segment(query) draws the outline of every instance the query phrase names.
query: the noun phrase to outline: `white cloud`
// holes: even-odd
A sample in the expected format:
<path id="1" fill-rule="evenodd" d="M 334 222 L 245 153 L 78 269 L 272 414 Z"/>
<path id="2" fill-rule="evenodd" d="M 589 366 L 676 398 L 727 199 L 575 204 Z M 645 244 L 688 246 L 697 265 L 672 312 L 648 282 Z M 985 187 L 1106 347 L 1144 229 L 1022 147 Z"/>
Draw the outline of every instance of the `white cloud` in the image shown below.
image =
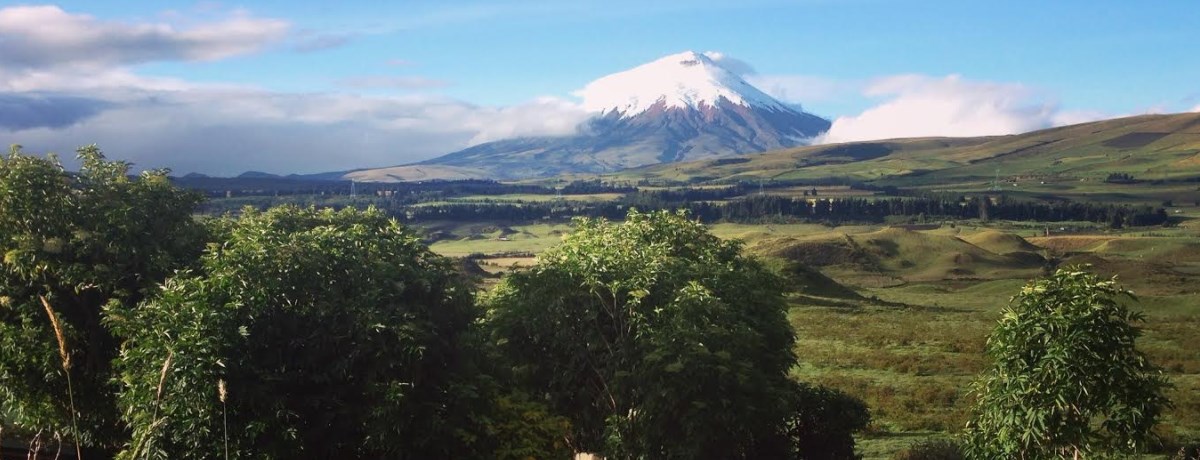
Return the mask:
<path id="1" fill-rule="evenodd" d="M 0 93 L 0 106 L 6 113 L 0 117 L 0 144 L 23 144 L 27 151 L 68 153 L 78 146 L 97 143 L 112 157 L 134 162 L 138 168 L 168 167 L 176 171 L 232 175 L 249 169 L 283 173 L 306 173 L 403 164 L 423 160 L 482 142 L 517 136 L 560 135 L 573 133 L 578 123 L 591 116 L 572 103 L 558 99 L 544 98 L 512 107 L 480 107 L 445 98 L 415 95 L 403 97 L 370 97 L 342 94 L 295 94 L 246 89 L 201 87 L 182 91 L 135 90 L 106 92 L 102 98 L 57 93 L 34 98 L 27 93 Z"/>
<path id="2" fill-rule="evenodd" d="M 123 23 L 100 20 L 88 15 L 69 13 L 56 6 L 17 6 L 0 9 L 0 60 L 0 66 L 10 69 L 49 69 L 65 67 L 98 68 L 168 60 L 195 61 L 215 60 L 254 52 L 285 37 L 290 26 L 288 22 L 277 19 L 256 18 L 237 10 L 220 20 L 181 28 L 169 23 Z"/>
<path id="3" fill-rule="evenodd" d="M 134 162 L 138 168 L 169 167 L 176 171 L 229 175 L 248 170 L 300 173 L 402 164 L 426 159 L 478 143 L 507 137 L 570 134 L 588 115 L 574 103 L 546 97 L 511 107 L 481 107 L 442 97 L 417 94 L 390 97 L 332 93 L 281 93 L 235 84 L 194 83 L 182 79 L 145 76 L 131 70 L 133 65 L 154 61 L 217 60 L 260 50 L 285 40 L 290 26 L 283 20 L 254 18 L 243 12 L 208 11 L 181 27 L 171 23 L 130 23 L 103 21 L 87 15 L 69 13 L 55 6 L 0 7 L 0 145 L 23 144 L 28 151 L 68 154 L 79 146 L 97 143 L 112 157 Z M 366 76 L 339 82 L 354 88 L 430 89 L 446 83 L 418 76 Z M 340 44 L 342 37 L 305 32 L 295 37 L 292 48 L 318 49 Z M 164 20 L 179 21 L 185 16 L 168 12 Z"/>
<path id="4" fill-rule="evenodd" d="M 551 97 L 541 97 L 530 102 L 518 105 L 498 108 L 486 108 L 474 107 L 469 116 L 462 120 L 463 126 L 477 132 L 468 143 L 475 144 L 516 137 L 567 135 L 576 133 L 580 124 L 595 115 L 584 110 L 582 106 L 562 99 Z"/>
<path id="5" fill-rule="evenodd" d="M 178 91 L 190 89 L 199 86 L 177 78 L 141 76 L 123 68 L 107 68 L 81 72 L 46 70 L 22 70 L 16 71 L 0 68 L 0 91 L 22 92 L 43 91 L 59 91 L 78 92 L 87 91 L 93 94 L 104 91 L 137 89 L 146 90 Z"/>
<path id="6" fill-rule="evenodd" d="M 1034 90 L 1020 84 L 971 81 L 954 74 L 940 78 L 921 75 L 900 75 L 878 79 L 863 88 L 864 96 L 887 99 L 883 102 L 855 116 L 837 117 L 830 130 L 819 140 L 825 143 L 906 137 L 999 135 L 1024 132 L 1056 125 L 1075 117 L 1079 118 L 1080 113 L 1062 113 L 1055 102 L 1049 102 Z"/>
<path id="7" fill-rule="evenodd" d="M 1194 112 L 1200 112 L 1200 105 L 1198 105 L 1194 107 L 1189 111 Z"/>
<path id="8" fill-rule="evenodd" d="M 756 74 L 756 70 L 747 62 L 717 51 L 706 51 L 703 54 L 722 67 L 735 74 L 743 77 Z"/>

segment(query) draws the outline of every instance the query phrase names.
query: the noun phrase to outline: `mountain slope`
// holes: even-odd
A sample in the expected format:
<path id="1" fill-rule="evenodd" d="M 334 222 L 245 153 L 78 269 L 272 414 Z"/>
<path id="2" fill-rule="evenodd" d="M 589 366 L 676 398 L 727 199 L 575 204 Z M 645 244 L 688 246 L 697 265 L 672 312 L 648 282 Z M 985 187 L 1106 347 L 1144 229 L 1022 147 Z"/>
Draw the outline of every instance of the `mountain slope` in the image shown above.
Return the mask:
<path id="1" fill-rule="evenodd" d="M 509 179 L 571 173 L 603 173 L 642 165 L 727 157 L 800 145 L 829 128 L 831 122 L 773 99 L 702 53 L 686 52 L 665 57 L 647 64 L 593 81 L 577 93 L 583 100 L 582 106 L 597 115 L 582 125 L 575 136 L 510 139 L 486 143 L 419 163 L 483 172 L 492 178 Z"/>
<path id="2" fill-rule="evenodd" d="M 611 174 L 614 179 L 628 180 L 651 179 L 676 181 L 785 180 L 842 177 L 862 181 L 901 182 L 905 185 L 934 185 L 968 181 L 989 182 L 996 177 L 1058 177 L 1093 180 L 1102 179 L 1110 172 L 1125 172 L 1144 179 L 1200 176 L 1200 112 L 1167 115 L 1146 115 L 1113 119 L 1055 128 L 1014 135 L 967 138 L 930 138 L 898 139 L 790 148 L 746 157 L 747 161 L 732 163 L 704 161 L 643 167 Z"/>

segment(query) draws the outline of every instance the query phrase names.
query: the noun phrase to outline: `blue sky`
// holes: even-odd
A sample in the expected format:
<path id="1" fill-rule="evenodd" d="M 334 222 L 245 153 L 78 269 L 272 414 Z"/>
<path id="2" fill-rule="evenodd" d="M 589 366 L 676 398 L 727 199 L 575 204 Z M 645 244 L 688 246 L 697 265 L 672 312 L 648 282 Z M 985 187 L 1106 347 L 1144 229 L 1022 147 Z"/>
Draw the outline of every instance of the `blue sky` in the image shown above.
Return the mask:
<path id="1" fill-rule="evenodd" d="M 598 77 L 684 50 L 717 51 L 754 68 L 745 78 L 771 94 L 842 123 L 842 141 L 880 136 L 1000 134 L 1079 121 L 1152 112 L 1178 112 L 1200 109 L 1200 5 L 1192 1 L 1125 2 L 1121 1 L 991 2 L 961 1 L 673 1 L 323 2 L 294 0 L 220 3 L 92 1 L 0 6 L 0 48 L 0 86 L 0 107 L 8 107 L 10 115 L 0 115 L 0 141 L 25 144 L 27 149 L 66 151 L 79 144 L 97 142 L 114 157 L 126 157 L 142 166 L 226 174 L 248 169 L 305 172 L 406 163 L 508 135 L 561 134 L 574 118 L 572 92 Z M 42 35 L 27 38 L 35 25 Z"/>

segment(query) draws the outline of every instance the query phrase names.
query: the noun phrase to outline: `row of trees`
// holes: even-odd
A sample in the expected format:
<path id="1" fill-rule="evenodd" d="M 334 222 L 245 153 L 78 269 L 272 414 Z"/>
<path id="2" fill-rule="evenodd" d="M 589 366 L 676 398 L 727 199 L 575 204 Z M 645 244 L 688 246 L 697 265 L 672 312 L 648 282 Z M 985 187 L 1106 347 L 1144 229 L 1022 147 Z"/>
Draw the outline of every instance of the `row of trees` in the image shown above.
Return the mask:
<path id="1" fill-rule="evenodd" d="M 757 222 L 773 219 L 797 219 L 821 222 L 882 222 L 889 217 L 953 219 L 995 219 L 1050 222 L 1082 221 L 1106 224 L 1112 227 L 1163 225 L 1169 222 L 1169 216 L 1163 208 L 1070 202 L 1046 203 L 977 196 L 870 199 L 862 198 L 828 198 L 796 199 L 771 195 L 756 195 L 724 202 L 696 201 L 673 201 L 681 192 L 640 192 L 629 194 L 617 201 L 601 203 L 555 202 L 525 203 L 457 203 L 419 206 L 385 205 L 385 209 L 403 219 L 412 221 L 435 220 L 520 220 L 559 219 L 580 216 L 620 219 L 630 207 L 646 210 L 686 209 L 694 216 L 704 221 Z M 714 190 L 706 193 L 717 197 L 726 191 Z"/>
<path id="2" fill-rule="evenodd" d="M 494 180 L 480 179 L 440 180 L 413 182 L 357 182 L 353 184 L 348 180 L 298 176 L 280 177 L 250 177 L 220 178 L 191 175 L 171 178 L 172 182 L 183 188 L 199 191 L 210 197 L 239 196 L 340 195 L 378 195 L 392 197 L 396 200 L 409 203 L 435 201 L 451 197 L 476 195 L 531 194 L 553 195 L 558 194 L 627 193 L 635 191 L 633 187 L 606 183 L 596 180 L 579 180 L 570 182 L 558 188 L 543 185 L 502 183 Z"/>
<path id="3" fill-rule="evenodd" d="M 853 458 L 853 433 L 868 425 L 868 408 L 843 393 L 792 381 L 796 341 L 786 317 L 786 280 L 743 253 L 738 243 L 719 240 L 685 212 L 629 213 L 620 224 L 601 219 L 579 219 L 577 229 L 527 272 L 511 274 L 481 300 L 447 260 L 430 252 L 415 234 L 378 210 L 359 211 L 285 207 L 200 222 L 190 216 L 199 198 L 172 186 L 160 170 L 130 178 L 127 164 L 107 161 L 94 146 L 81 149 L 82 170 L 69 175 L 58 162 L 13 152 L 0 161 L 0 355 L 0 427 L 74 443 L 87 458 L 564 458 L 583 450 L 615 458 Z M 988 343 L 994 367 L 978 384 L 979 403 L 965 436 L 973 458 L 1046 458 L 1140 448 L 1165 405 L 1162 376 L 1133 348 L 1138 318 L 1114 299 L 1125 292 L 1084 272 L 1062 271 L 1023 290 Z"/>
<path id="4" fill-rule="evenodd" d="M 720 204 L 697 203 L 689 206 L 698 215 L 713 219 L 736 221 L 749 221 L 775 216 L 797 216 L 822 221 L 844 221 L 879 222 L 890 216 L 943 218 L 954 219 L 993 219 L 1050 222 L 1081 221 L 1107 224 L 1114 227 L 1161 225 L 1168 222 L 1169 217 L 1164 209 L 1147 206 L 1128 206 L 1061 201 L 1055 202 L 1043 202 L 1012 200 L 1002 195 L 995 197 L 981 196 L 926 197 L 877 199 L 855 198 L 803 199 L 799 200 L 772 196 L 755 196 Z"/>

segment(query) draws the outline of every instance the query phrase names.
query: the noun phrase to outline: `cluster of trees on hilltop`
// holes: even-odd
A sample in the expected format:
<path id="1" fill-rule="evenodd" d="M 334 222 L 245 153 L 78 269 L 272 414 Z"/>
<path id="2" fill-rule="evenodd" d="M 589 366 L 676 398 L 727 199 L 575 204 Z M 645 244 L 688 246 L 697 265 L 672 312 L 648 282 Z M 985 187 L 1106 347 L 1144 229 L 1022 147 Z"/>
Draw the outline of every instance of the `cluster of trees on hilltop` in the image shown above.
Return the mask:
<path id="1" fill-rule="evenodd" d="M 553 459 L 591 451 L 613 459 L 666 458 L 711 459 L 855 459 L 853 433 L 866 428 L 871 416 L 862 402 L 838 391 L 794 381 L 788 371 L 797 364 L 796 339 L 786 317 L 787 281 L 744 252 L 738 243 L 719 240 L 686 212 L 630 212 L 621 223 L 583 218 L 560 246 L 550 250 L 529 271 L 511 274 L 481 299 L 449 260 L 431 252 L 413 232 L 378 210 L 300 208 L 289 206 L 200 221 L 191 216 L 201 197 L 172 185 L 161 170 L 130 177 L 126 163 L 107 161 L 94 146 L 79 150 L 83 168 L 69 175 L 58 162 L 13 151 L 0 162 L 0 430 L 41 442 L 74 444 L 77 458 L 165 459 L 236 458 L 438 458 Z M 1140 317 L 1116 300 L 1126 292 L 1085 272 L 1065 270 L 1024 287 L 987 342 L 992 368 L 979 379 L 975 414 L 964 430 L 962 452 L 973 458 L 1063 458 L 1143 449 L 1164 407 L 1166 380 L 1134 347 Z"/>

